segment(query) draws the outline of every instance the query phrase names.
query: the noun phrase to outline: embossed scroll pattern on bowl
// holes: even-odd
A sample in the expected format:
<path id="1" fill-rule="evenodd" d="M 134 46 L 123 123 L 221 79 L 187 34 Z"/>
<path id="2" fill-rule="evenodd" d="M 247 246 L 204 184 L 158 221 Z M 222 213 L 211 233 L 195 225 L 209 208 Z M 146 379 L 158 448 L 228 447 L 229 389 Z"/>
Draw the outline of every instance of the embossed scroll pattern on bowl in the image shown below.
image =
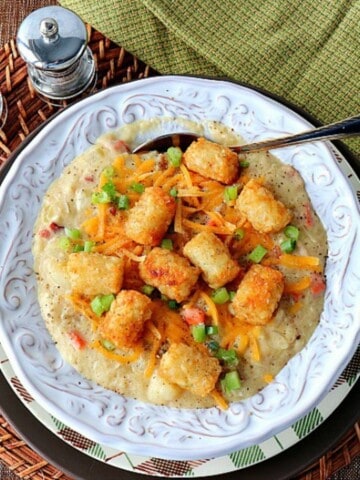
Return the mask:
<path id="1" fill-rule="evenodd" d="M 31 243 L 33 225 L 48 186 L 71 160 L 90 145 L 103 133 L 140 119 L 163 118 L 163 122 L 148 134 L 140 133 L 133 141 L 136 145 L 152 135 L 177 130 L 179 118 L 203 123 L 207 120 L 219 121 L 231 127 L 248 141 L 304 130 L 312 126 L 306 120 L 281 104 L 251 89 L 226 82 L 183 77 L 160 77 L 139 81 L 105 90 L 67 109 L 50 122 L 19 155 L 1 187 L 0 220 L 1 264 L 0 277 L 0 325 L 1 341 L 17 374 L 39 404 L 62 421 L 92 440 L 134 453 L 173 459 L 193 459 L 217 456 L 258 443 L 292 424 L 317 404 L 325 395 L 353 354 L 359 341 L 360 233 L 359 209 L 351 186 L 346 179 L 346 169 L 351 169 L 335 147 L 320 143 L 277 150 L 276 155 L 300 171 L 311 199 L 327 231 L 329 243 L 329 256 L 326 269 L 328 283 L 324 310 L 318 327 L 306 347 L 287 364 L 271 384 L 258 394 L 244 401 L 232 404 L 226 412 L 216 409 L 184 410 L 148 405 L 110 392 L 85 379 L 63 361 L 49 335 L 40 314 L 36 296 L 36 281 L 32 269 Z"/>

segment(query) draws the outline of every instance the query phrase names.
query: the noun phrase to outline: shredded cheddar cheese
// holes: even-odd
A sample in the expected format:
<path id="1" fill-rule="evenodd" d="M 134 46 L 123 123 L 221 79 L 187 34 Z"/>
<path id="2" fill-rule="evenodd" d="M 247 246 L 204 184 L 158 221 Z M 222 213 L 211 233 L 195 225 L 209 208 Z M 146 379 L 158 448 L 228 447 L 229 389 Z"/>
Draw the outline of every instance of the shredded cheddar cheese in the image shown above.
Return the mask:
<path id="1" fill-rule="evenodd" d="M 105 204 L 99 204 L 98 207 L 98 214 L 99 218 L 97 236 L 100 240 L 104 240 L 105 236 L 106 217 L 107 209 L 107 205 Z"/>
<path id="2" fill-rule="evenodd" d="M 318 257 L 308 256 L 304 256 L 288 254 L 283 254 L 278 257 L 272 257 L 267 259 L 262 262 L 266 265 L 281 265 L 290 268 L 302 270 L 304 269 L 316 272 L 322 272 L 322 266 L 320 265 L 320 261 Z"/>
<path id="3" fill-rule="evenodd" d="M 147 366 L 144 372 L 144 378 L 150 378 L 154 371 L 156 363 L 156 356 L 161 345 L 163 339 L 163 335 L 161 333 L 156 327 L 152 321 L 148 322 L 148 327 L 149 331 L 153 337 L 153 340 Z"/>
<path id="4" fill-rule="evenodd" d="M 249 338 L 249 340 L 251 352 L 252 357 L 254 361 L 259 362 L 261 359 L 260 351 L 257 339 L 252 335 L 250 333 Z"/>
<path id="5" fill-rule="evenodd" d="M 251 352 L 252 357 L 255 362 L 260 362 L 261 358 L 261 354 L 259 345 L 258 341 L 258 337 L 260 332 L 260 327 L 256 326 L 249 332 L 249 341 Z"/>
<path id="6" fill-rule="evenodd" d="M 183 220 L 183 225 L 190 229 L 195 231 L 198 232 L 205 231 L 210 232 L 221 235 L 229 235 L 229 231 L 228 227 L 208 224 L 204 224 L 196 222 L 186 219 Z"/>
<path id="7" fill-rule="evenodd" d="M 296 282 L 286 283 L 285 282 L 284 293 L 290 294 L 288 293 L 298 293 L 303 291 L 310 287 L 311 283 L 311 279 L 310 276 L 305 276 Z"/>
<path id="8" fill-rule="evenodd" d="M 91 348 L 92 348 L 98 351 L 107 358 L 115 361 L 121 363 L 130 363 L 136 361 L 140 356 L 143 351 L 142 345 L 137 345 L 132 352 L 127 355 L 118 354 L 114 352 L 108 350 L 101 344 L 100 340 L 96 340 L 91 344 Z"/>
<path id="9" fill-rule="evenodd" d="M 179 198 L 176 205 L 176 209 L 174 223 L 174 231 L 177 233 L 182 234 L 184 233 L 184 229 L 182 224 L 183 218 L 183 209 L 182 202 L 181 198 Z"/>
<path id="10" fill-rule="evenodd" d="M 140 263 L 144 261 L 146 257 L 145 255 L 137 255 L 134 253 L 124 248 L 121 251 L 125 256 L 134 261 Z"/>
<path id="11" fill-rule="evenodd" d="M 239 334 L 236 338 L 236 349 L 239 354 L 242 355 L 244 354 L 249 345 L 249 335 L 245 334 Z"/>
<path id="12" fill-rule="evenodd" d="M 126 251 L 123 247 L 127 245 L 129 242 L 127 238 L 123 235 L 118 235 L 120 236 L 115 236 L 111 238 L 105 242 L 95 246 L 93 249 L 93 251 L 107 255 L 115 255 L 120 252 Z"/>
<path id="13" fill-rule="evenodd" d="M 288 310 L 289 314 L 294 315 L 295 315 L 301 310 L 303 306 L 303 302 L 299 301 L 295 302 L 288 308 Z"/>
<path id="14" fill-rule="evenodd" d="M 223 396 L 218 390 L 214 389 L 210 394 L 212 396 L 216 403 L 218 407 L 222 410 L 226 410 L 228 407 L 228 403 Z"/>
<path id="15" fill-rule="evenodd" d="M 263 377 L 264 381 L 269 384 L 270 383 L 272 382 L 274 378 L 272 374 L 265 374 Z"/>
<path id="16" fill-rule="evenodd" d="M 99 323 L 99 319 L 95 313 L 91 309 L 89 302 L 89 300 L 78 294 L 72 293 L 74 294 L 69 295 L 68 298 L 72 304 L 75 310 L 83 315 L 91 321 L 93 331 L 97 330 Z"/>
<path id="17" fill-rule="evenodd" d="M 311 276 L 307 272 L 322 272 L 322 267 L 318 257 L 280 253 L 273 235 L 258 232 L 235 207 L 236 199 L 224 201 L 225 186 L 219 182 L 205 178 L 191 171 L 182 162 L 179 167 L 159 165 L 154 158 L 141 159 L 140 155 L 119 156 L 113 161 L 114 174 L 111 179 L 118 193 L 126 196 L 131 208 L 140 200 L 143 187 L 160 187 L 173 198 L 169 198 L 169 202 L 174 208 L 174 197 L 176 202 L 175 214 L 172 218 L 171 229 L 167 233 L 175 241 L 171 248 L 181 253 L 185 243 L 198 233 L 205 232 L 218 235 L 227 247 L 232 248 L 232 255 L 235 259 L 247 255 L 259 244 L 270 253 L 260 263 L 265 266 L 282 267 L 298 270 L 301 276 L 298 280 L 285 283 L 284 293 L 297 300 L 311 285 Z M 126 288 L 130 289 L 129 285 L 144 287 L 142 278 L 139 274 L 152 247 L 145 243 L 138 246 L 135 236 L 131 241 L 129 231 L 124 227 L 128 214 L 128 205 L 117 208 L 114 199 L 113 204 L 101 203 L 90 206 L 89 217 L 82 223 L 81 227 L 89 239 L 95 242 L 92 252 L 110 256 L 124 256 L 127 270 L 131 273 L 125 278 Z M 110 360 L 124 364 L 135 362 L 145 353 L 144 378 L 150 379 L 157 367 L 158 359 L 164 345 L 179 344 L 194 345 L 196 342 L 178 307 L 172 310 L 166 302 L 155 298 L 151 285 L 145 285 L 151 289 L 147 296 L 152 296 L 151 319 L 146 321 L 142 342 L 136 344 L 129 352 L 113 351 L 105 348 L 100 337 L 89 346 Z M 203 282 L 204 275 L 190 296 L 181 305 L 182 309 L 200 307 L 206 315 L 206 320 L 201 322 L 203 327 L 216 326 L 216 341 L 222 349 L 235 350 L 238 355 L 258 363 L 263 361 L 259 338 L 262 327 L 241 321 L 235 317 L 235 299 L 233 311 L 229 300 L 222 304 L 216 304 L 211 297 L 211 288 Z M 90 299 L 73 293 L 69 298 L 75 310 L 90 320 L 94 334 L 98 330 L 100 319 L 91 309 Z M 224 410 L 228 408 L 228 402 L 219 390 L 220 380 L 210 394 L 217 406 Z M 248 266 L 240 263 L 241 272 L 229 286 L 234 294 Z M 294 301 L 287 310 L 290 315 L 296 315 L 304 304 L 300 301 Z M 236 184 L 239 191 L 250 178 L 244 172 Z M 102 173 L 97 188 L 98 192 L 110 179 Z M 272 374 L 264 373 L 263 382 L 270 383 L 273 379 Z M 208 347 L 200 342 L 195 346 L 209 354 Z M 141 189 L 131 188 L 138 183 Z M 241 235 L 236 236 L 236 231 L 241 229 Z"/>
<path id="18" fill-rule="evenodd" d="M 164 182 L 173 176 L 176 170 L 174 167 L 171 167 L 163 171 L 155 181 L 154 184 L 154 186 L 162 186 Z"/>
<path id="19" fill-rule="evenodd" d="M 193 186 L 193 184 L 189 171 L 184 164 L 180 164 L 180 169 L 183 175 L 187 188 L 191 189 Z"/>
<path id="20" fill-rule="evenodd" d="M 201 291 L 199 296 L 203 299 L 206 304 L 208 311 L 209 316 L 211 316 L 214 325 L 218 326 L 219 324 L 219 318 L 217 308 L 215 304 L 211 298 L 205 292 Z"/>

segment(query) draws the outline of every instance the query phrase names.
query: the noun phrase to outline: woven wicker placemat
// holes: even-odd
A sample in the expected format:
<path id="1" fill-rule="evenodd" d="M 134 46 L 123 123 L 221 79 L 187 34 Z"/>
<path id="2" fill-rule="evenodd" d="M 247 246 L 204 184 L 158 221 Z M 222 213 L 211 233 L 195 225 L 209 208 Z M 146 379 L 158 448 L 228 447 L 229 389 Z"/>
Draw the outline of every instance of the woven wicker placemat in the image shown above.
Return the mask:
<path id="1" fill-rule="evenodd" d="M 72 480 L 72 479 L 45 460 L 23 441 L 8 422 L 0 414 L 0 460 L 4 465 L 3 470 L 0 463 L 0 480 L 14 480 L 18 478 L 24 479 L 41 480 L 51 480 L 55 479 L 66 480 Z M 355 424 L 354 426 L 334 448 L 316 462 L 308 467 L 300 474 L 293 479 L 295 480 L 326 480 L 333 474 L 351 463 L 354 458 L 360 455 L 360 428 L 359 424 Z M 8 471 L 4 472 L 6 466 Z M 352 480 L 356 478 L 347 477 Z"/>
<path id="2" fill-rule="evenodd" d="M 0 87 L 8 106 L 8 119 L 2 131 L 0 129 L 0 168 L 6 163 L 12 151 L 36 128 L 62 108 L 66 106 L 67 102 L 63 102 L 61 107 L 56 107 L 42 100 L 33 89 L 28 77 L 26 65 L 17 51 L 15 40 L 11 39 L 0 51 Z M 101 90 L 109 86 L 131 81 L 132 80 L 156 75 L 156 72 L 120 47 L 104 37 L 97 31 L 88 26 L 89 45 L 93 53 L 98 70 L 97 89 Z"/>
<path id="3" fill-rule="evenodd" d="M 0 87 L 8 106 L 8 119 L 3 130 L 0 130 L 0 169 L 6 165 L 10 155 L 30 133 L 59 110 L 67 105 L 65 101 L 61 107 L 55 107 L 49 103 L 45 102 L 38 97 L 29 82 L 26 67 L 17 50 L 15 40 L 10 40 L 0 51 Z M 72 480 L 67 475 L 59 470 L 44 459 L 22 440 L 9 423 L 0 414 L 0 480 L 22 479 L 43 480 L 62 479 L 60 480 Z M 158 75 L 155 71 L 117 45 L 108 40 L 95 30 L 88 26 L 89 44 L 94 54 L 98 72 L 97 89 L 103 89 L 109 86 L 131 81 L 135 79 Z M 295 480 L 324 480 L 344 466 L 349 465 L 354 458 L 360 455 L 360 428 L 357 423 L 334 448 L 298 476 Z"/>

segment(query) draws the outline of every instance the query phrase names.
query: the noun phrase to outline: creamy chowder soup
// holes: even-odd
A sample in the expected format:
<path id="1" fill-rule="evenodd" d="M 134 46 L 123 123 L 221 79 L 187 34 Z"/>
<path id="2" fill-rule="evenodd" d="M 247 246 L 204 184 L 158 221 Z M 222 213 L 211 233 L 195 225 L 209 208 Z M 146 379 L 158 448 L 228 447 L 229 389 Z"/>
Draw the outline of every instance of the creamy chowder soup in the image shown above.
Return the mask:
<path id="1" fill-rule="evenodd" d="M 62 356 L 85 377 L 121 394 L 151 403 L 186 408 L 218 406 L 225 409 L 231 402 L 249 397 L 266 386 L 293 356 L 304 347 L 317 325 L 323 308 L 325 284 L 324 269 L 327 252 L 326 233 L 311 204 L 300 175 L 293 167 L 286 165 L 269 153 L 236 154 L 225 146 L 242 140 L 224 126 L 209 121 L 213 141 L 205 140 L 202 126 L 188 122 L 188 126 L 202 137 L 183 152 L 175 146 L 164 152 L 129 153 L 135 134 L 152 126 L 155 121 L 142 121 L 105 134 L 90 148 L 71 162 L 47 191 L 34 230 L 33 252 L 38 283 L 38 298 L 46 325 Z"/>

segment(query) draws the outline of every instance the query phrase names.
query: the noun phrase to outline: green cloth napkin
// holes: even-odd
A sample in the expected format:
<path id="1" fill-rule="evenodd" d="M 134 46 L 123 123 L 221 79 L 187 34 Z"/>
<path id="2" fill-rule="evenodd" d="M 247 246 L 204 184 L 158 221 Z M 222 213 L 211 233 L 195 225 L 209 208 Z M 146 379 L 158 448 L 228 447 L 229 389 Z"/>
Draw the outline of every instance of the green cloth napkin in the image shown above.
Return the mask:
<path id="1" fill-rule="evenodd" d="M 259 87 L 278 95 L 302 108 L 323 123 L 328 123 L 360 113 L 360 0 L 136 0 L 59 0 L 62 6 L 70 8 L 96 29 L 162 74 L 186 74 L 225 77 Z M 351 139 L 345 142 L 360 159 L 360 137 Z"/>

